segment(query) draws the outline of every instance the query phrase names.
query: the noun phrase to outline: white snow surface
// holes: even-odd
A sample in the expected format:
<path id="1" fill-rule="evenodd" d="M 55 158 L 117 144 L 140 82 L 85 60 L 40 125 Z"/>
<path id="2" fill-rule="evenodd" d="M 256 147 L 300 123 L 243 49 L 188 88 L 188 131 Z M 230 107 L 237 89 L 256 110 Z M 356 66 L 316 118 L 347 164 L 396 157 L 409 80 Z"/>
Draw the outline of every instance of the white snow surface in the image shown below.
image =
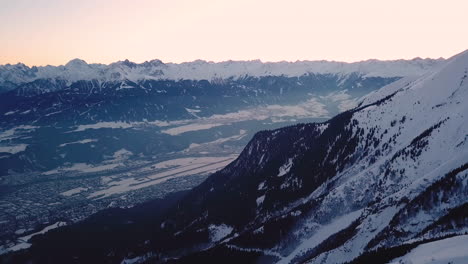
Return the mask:
<path id="1" fill-rule="evenodd" d="M 342 216 L 335 219 L 330 223 L 319 227 L 315 233 L 309 238 L 302 241 L 298 247 L 290 254 L 286 257 L 282 258 L 277 264 L 287 264 L 291 262 L 294 258 L 300 256 L 318 245 L 323 241 L 332 235 L 338 232 L 347 227 L 355 220 L 361 215 L 361 210 L 357 210 L 359 211 L 352 212 Z"/>
<path id="2" fill-rule="evenodd" d="M 64 196 L 71 196 L 77 194 L 81 192 L 86 191 L 89 189 L 85 187 L 78 187 L 61 193 L 60 194 Z"/>
<path id="3" fill-rule="evenodd" d="M 468 263 L 468 235 L 463 235 L 423 244 L 418 246 L 402 257 L 393 260 L 389 263 L 391 264 L 464 264 Z"/>
<path id="4" fill-rule="evenodd" d="M 182 134 L 188 132 L 202 130 L 206 130 L 215 127 L 224 125 L 220 123 L 209 123 L 207 124 L 190 124 L 182 126 L 180 126 L 164 130 L 160 132 L 165 133 L 171 135 L 177 135 Z"/>
<path id="5" fill-rule="evenodd" d="M 99 199 L 110 196 L 144 188 L 161 183 L 173 178 L 198 174 L 201 175 L 212 173 L 224 167 L 237 158 L 237 154 L 224 157 L 192 157 L 182 158 L 165 161 L 152 165 L 151 167 L 156 170 L 154 173 L 140 177 L 130 177 L 122 179 L 114 180 L 106 178 L 104 183 L 108 185 L 88 195 L 88 199 Z"/>
<path id="6" fill-rule="evenodd" d="M 293 164 L 293 159 L 291 158 L 289 158 L 287 162 L 279 168 L 279 172 L 277 176 L 280 177 L 286 175 L 290 170 Z"/>
<path id="7" fill-rule="evenodd" d="M 234 228 L 225 224 L 215 225 L 213 224 L 208 227 L 211 242 L 218 242 L 222 240 L 224 238 L 231 234 L 234 229 Z"/>
<path id="8" fill-rule="evenodd" d="M 265 197 L 265 195 L 263 195 L 259 197 L 256 199 L 256 202 L 257 206 L 261 206 L 263 204 Z"/>
<path id="9" fill-rule="evenodd" d="M 73 131 L 70 132 L 77 132 L 84 131 L 90 129 L 95 129 L 108 128 L 113 129 L 117 128 L 121 129 L 130 128 L 134 126 L 130 123 L 122 122 L 100 122 L 98 123 L 92 124 L 80 125 Z"/>
<path id="10" fill-rule="evenodd" d="M 22 136 L 25 132 L 29 132 L 33 131 L 39 127 L 27 125 L 22 125 L 20 126 L 14 127 L 7 130 L 4 130 L 0 132 L 0 141 L 4 141 L 14 139 Z"/>
<path id="11" fill-rule="evenodd" d="M 26 150 L 27 144 L 17 144 L 15 145 L 0 145 L 0 153 L 6 153 L 15 154 Z"/>
<path id="12" fill-rule="evenodd" d="M 99 141 L 96 139 L 85 139 L 83 140 L 82 140 L 71 142 L 60 144 L 59 147 L 64 147 L 68 145 L 77 144 L 85 144 Z"/>
<path id="13" fill-rule="evenodd" d="M 106 170 L 110 170 L 122 165 L 124 165 L 120 163 L 116 163 L 104 164 L 95 166 L 90 164 L 84 163 L 75 163 L 70 166 L 66 167 L 62 167 L 44 172 L 41 174 L 48 175 L 59 173 L 64 173 L 74 171 L 90 173 L 93 172 L 97 172 Z"/>
<path id="14" fill-rule="evenodd" d="M 28 243 L 31 238 L 36 235 L 43 234 L 44 234 L 53 229 L 63 226 L 67 225 L 66 224 L 65 222 L 57 222 L 53 224 L 48 226 L 47 226 L 41 230 L 32 234 L 31 234 L 18 238 L 16 244 L 13 246 L 4 250 L 7 252 L 11 252 L 29 248 L 32 244 Z"/>

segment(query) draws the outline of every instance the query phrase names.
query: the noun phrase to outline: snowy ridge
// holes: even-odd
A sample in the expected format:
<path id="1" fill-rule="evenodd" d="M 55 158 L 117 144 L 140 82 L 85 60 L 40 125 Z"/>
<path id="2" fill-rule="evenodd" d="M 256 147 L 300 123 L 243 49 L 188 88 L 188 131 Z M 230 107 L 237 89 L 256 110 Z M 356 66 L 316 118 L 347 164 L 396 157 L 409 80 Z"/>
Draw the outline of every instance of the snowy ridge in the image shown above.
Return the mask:
<path id="1" fill-rule="evenodd" d="M 365 99 L 362 105 L 372 102 L 371 98 L 393 94 L 392 99 L 376 107 L 368 107 L 354 113 L 353 119 L 364 132 L 363 137 L 373 137 L 387 143 L 368 146 L 364 144 L 357 148 L 375 154 L 365 157 L 336 176 L 336 185 L 326 197 L 321 207 L 328 207 L 355 206 L 371 196 L 381 199 L 379 207 L 395 208 L 392 214 L 384 216 L 389 220 L 394 218 L 402 208 L 392 204 L 403 199 L 414 199 L 435 182 L 468 161 L 468 146 L 464 140 L 468 132 L 468 106 L 462 103 L 468 96 L 468 86 L 464 81 L 468 67 L 468 52 L 453 58 L 440 70 L 408 83 L 404 80 L 400 82 L 400 86 L 393 84 L 383 88 Z M 338 263 L 350 261 L 368 247 L 372 245 L 370 238 L 375 235 L 384 241 L 379 242 L 379 247 L 393 246 L 405 241 L 398 242 L 392 239 L 384 238 L 388 233 L 378 235 L 370 225 L 383 215 L 387 214 L 388 210 L 384 210 L 378 213 L 371 213 L 367 215 L 359 231 L 354 237 L 337 249 L 317 256 L 309 263 Z M 414 215 L 407 226 L 398 226 L 398 231 L 402 228 L 407 232 L 406 239 L 412 238 L 452 208 L 468 202 L 468 196 L 454 196 L 458 197 L 450 203 L 441 204 L 443 210 L 427 210 Z M 367 220 L 369 226 L 364 226 Z M 405 218 L 409 217 L 407 212 Z"/>
<path id="2" fill-rule="evenodd" d="M 28 83 L 38 79 L 66 80 L 69 84 L 81 80 L 96 80 L 101 81 L 128 80 L 135 81 L 147 79 L 162 79 L 177 80 L 181 79 L 202 80 L 212 80 L 232 78 L 241 78 L 247 76 L 283 76 L 295 77 L 310 73 L 321 74 L 339 74 L 345 76 L 352 73 L 359 73 L 366 77 L 389 77 L 418 76 L 443 63 L 444 59 L 424 59 L 416 58 L 412 60 L 400 60 L 388 61 L 370 60 L 352 63 L 329 61 L 263 62 L 258 60 L 250 61 L 239 61 L 209 62 L 200 60 L 178 64 L 174 63 L 164 63 L 158 60 L 154 60 L 138 64 L 125 60 L 106 65 L 102 64 L 89 64 L 79 59 L 72 60 L 65 65 L 57 66 L 51 66 L 29 67 L 21 63 L 14 65 L 0 65 L 0 84 L 11 83 L 15 84 Z"/>

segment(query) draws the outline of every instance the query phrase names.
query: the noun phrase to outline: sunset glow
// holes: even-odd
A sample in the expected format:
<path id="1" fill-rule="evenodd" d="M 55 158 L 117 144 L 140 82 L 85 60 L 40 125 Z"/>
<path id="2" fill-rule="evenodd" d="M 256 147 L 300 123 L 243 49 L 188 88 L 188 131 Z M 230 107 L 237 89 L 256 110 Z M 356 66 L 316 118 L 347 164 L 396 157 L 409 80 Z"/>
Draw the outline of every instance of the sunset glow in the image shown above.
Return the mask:
<path id="1" fill-rule="evenodd" d="M 364 0 L 353 1 L 341 0 L 320 1 L 310 0 L 292 0 L 288 1 L 270 0 L 196 0 L 136 0 L 132 1 L 118 0 L 0 0 L 0 64 L 23 62 L 28 65 L 61 65 L 74 58 L 80 58 L 90 63 L 108 63 L 125 59 L 140 62 L 157 58 L 167 62 L 181 62 L 199 59 L 216 61 L 260 59 L 264 61 L 328 60 L 355 61 L 373 58 L 382 59 L 408 59 L 416 57 L 449 57 L 468 48 L 468 36 L 467 21 L 468 0 L 439 0 L 386 1 Z"/>

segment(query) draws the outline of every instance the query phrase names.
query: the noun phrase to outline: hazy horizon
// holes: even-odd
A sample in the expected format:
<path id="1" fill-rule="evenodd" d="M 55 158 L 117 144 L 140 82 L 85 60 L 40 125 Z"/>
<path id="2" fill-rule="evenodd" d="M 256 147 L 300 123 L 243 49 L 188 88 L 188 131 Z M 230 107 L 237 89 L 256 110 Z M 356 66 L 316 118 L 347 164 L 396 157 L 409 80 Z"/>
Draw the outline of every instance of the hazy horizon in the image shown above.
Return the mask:
<path id="1" fill-rule="evenodd" d="M 380 61 L 390 61 L 407 60 L 407 61 L 419 59 L 425 60 L 428 59 L 437 60 L 441 59 L 445 60 L 457 54 L 453 54 L 452 56 L 435 58 L 433 57 L 424 57 L 426 58 L 417 57 L 405 59 L 384 59 L 372 58 L 354 61 L 325 60 L 318 59 L 316 60 L 299 60 L 291 61 L 285 60 L 271 61 L 267 61 L 259 59 L 237 60 L 233 60 L 229 59 L 217 61 L 207 60 L 201 59 L 197 59 L 189 61 L 174 62 L 161 60 L 157 58 L 150 59 L 142 61 L 134 61 L 125 58 L 114 61 L 108 63 L 94 62 L 90 62 L 80 58 L 73 58 L 63 63 L 55 64 L 36 65 L 28 64 L 22 62 L 12 63 L 5 63 L 0 65 L 7 65 L 24 64 L 29 67 L 37 67 L 54 66 L 54 67 L 66 65 L 69 62 L 75 60 L 82 60 L 89 64 L 94 64 L 109 65 L 113 63 L 125 61 L 127 60 L 134 63 L 140 64 L 145 62 L 149 62 L 155 60 L 159 60 L 166 64 L 181 64 L 194 62 L 199 61 L 203 61 L 209 63 L 220 63 L 232 61 L 233 62 L 248 62 L 259 61 L 262 63 L 279 63 L 283 62 L 287 63 L 306 62 L 318 62 L 323 61 L 330 62 L 345 63 L 349 64 L 362 62 L 375 60 Z"/>

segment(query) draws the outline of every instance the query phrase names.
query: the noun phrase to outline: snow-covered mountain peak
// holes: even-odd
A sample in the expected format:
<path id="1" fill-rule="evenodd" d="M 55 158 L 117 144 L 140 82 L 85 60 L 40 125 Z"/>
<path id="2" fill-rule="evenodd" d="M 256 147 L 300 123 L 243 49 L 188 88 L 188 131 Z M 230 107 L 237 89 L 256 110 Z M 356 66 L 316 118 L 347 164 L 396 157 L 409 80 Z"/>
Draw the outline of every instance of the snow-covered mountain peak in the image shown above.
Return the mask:
<path id="1" fill-rule="evenodd" d="M 83 67 L 88 66 L 87 62 L 81 59 L 76 58 L 71 60 L 64 66 L 67 68 L 79 68 Z"/>
<path id="2" fill-rule="evenodd" d="M 430 93 L 435 99 L 438 93 L 445 91 L 450 87 L 455 89 L 457 81 L 458 82 L 463 85 L 468 65 L 468 50 L 467 50 L 448 59 L 420 76 L 409 76 L 401 79 L 376 91 L 372 92 L 365 97 L 360 104 L 363 105 L 369 104 L 396 92 L 400 92 L 406 89 L 424 89 L 425 94 Z"/>
<path id="3" fill-rule="evenodd" d="M 123 67 L 134 68 L 138 66 L 138 64 L 134 62 L 130 61 L 127 59 L 123 60 L 125 61 L 120 61 L 110 64 L 113 66 L 118 66 Z"/>
<path id="4" fill-rule="evenodd" d="M 141 65 L 148 68 L 153 67 L 164 67 L 164 63 L 160 60 L 158 59 L 154 59 L 152 60 L 143 62 Z"/>
<path id="5" fill-rule="evenodd" d="M 307 74 L 337 74 L 343 76 L 347 76 L 354 73 L 367 77 L 394 77 L 419 76 L 443 63 L 441 59 L 436 60 L 430 59 L 383 61 L 373 60 L 349 63 L 331 61 L 261 62 L 261 60 L 212 62 L 200 60 L 182 63 L 164 63 L 159 60 L 153 60 L 138 64 L 127 60 L 115 62 L 108 65 L 100 64 L 89 64 L 80 59 L 75 59 L 62 66 L 51 66 L 29 67 L 23 64 L 0 66 L 0 84 L 6 83 L 18 85 L 40 79 L 57 79 L 64 80 L 69 83 L 80 80 L 97 80 L 102 81 L 127 79 L 135 82 L 146 79 L 164 79 L 177 80 L 181 79 L 198 80 L 206 80 L 234 78 L 234 79 L 246 76 L 258 77 L 267 76 L 280 76 L 297 77 Z"/>

